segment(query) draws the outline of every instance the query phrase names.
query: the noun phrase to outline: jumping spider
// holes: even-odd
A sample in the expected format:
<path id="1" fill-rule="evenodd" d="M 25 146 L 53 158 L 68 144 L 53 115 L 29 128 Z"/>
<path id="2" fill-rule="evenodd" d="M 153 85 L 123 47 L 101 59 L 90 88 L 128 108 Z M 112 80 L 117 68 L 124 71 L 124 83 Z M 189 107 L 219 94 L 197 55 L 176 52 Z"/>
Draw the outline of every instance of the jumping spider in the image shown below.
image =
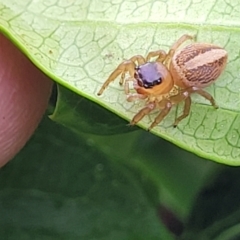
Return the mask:
<path id="1" fill-rule="evenodd" d="M 142 118 L 156 108 L 162 109 L 148 129 L 150 130 L 162 121 L 169 112 L 173 105 L 178 104 L 183 101 L 185 101 L 183 113 L 174 121 L 174 128 L 183 119 L 189 115 L 191 103 L 191 93 L 197 93 L 208 100 L 214 108 L 217 108 L 214 98 L 207 92 L 202 89 L 213 83 L 221 74 L 226 66 L 228 55 L 226 50 L 218 46 L 207 43 L 193 43 L 181 49 L 178 49 L 183 42 L 190 39 L 194 39 L 194 37 L 189 35 L 182 35 L 173 45 L 167 53 L 162 50 L 154 51 L 148 53 L 146 58 L 140 55 L 133 56 L 128 60 L 124 61 L 115 69 L 104 83 L 98 93 L 98 96 L 102 94 L 106 87 L 120 75 L 120 85 L 124 85 L 125 92 L 127 95 L 127 101 L 134 101 L 138 99 L 146 99 L 146 106 L 139 111 L 131 120 L 130 125 L 134 125 L 139 122 Z M 133 81 L 133 86 L 137 93 L 130 93 L 129 86 L 129 81 Z M 128 71 L 130 77 L 125 80 L 125 75 Z M 152 57 L 156 57 L 156 61 L 150 62 Z"/>

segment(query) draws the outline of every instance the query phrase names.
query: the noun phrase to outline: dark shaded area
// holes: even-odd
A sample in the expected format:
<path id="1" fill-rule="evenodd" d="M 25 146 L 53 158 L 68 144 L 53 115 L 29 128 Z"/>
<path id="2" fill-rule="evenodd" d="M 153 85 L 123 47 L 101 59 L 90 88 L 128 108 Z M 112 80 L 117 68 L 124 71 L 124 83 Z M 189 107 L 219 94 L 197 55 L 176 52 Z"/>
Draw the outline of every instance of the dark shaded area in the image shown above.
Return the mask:
<path id="1" fill-rule="evenodd" d="M 57 84 L 54 82 L 53 81 L 52 92 L 49 100 L 49 104 L 54 108 L 56 107 L 57 99 L 57 95 L 58 93 L 57 88 Z"/>
<path id="2" fill-rule="evenodd" d="M 96 134 L 101 135 L 109 135 L 128 132 L 134 131 L 139 128 L 135 126 L 128 126 L 128 122 L 115 114 L 93 102 L 59 85 L 58 84 L 57 93 L 57 101 L 55 111 L 52 116 L 52 120 L 65 126 L 76 132 L 80 132 Z M 53 96 L 53 100 L 56 93 L 54 91 Z"/>
<path id="3" fill-rule="evenodd" d="M 224 167 L 223 169 L 216 177 L 213 181 L 208 183 L 206 187 L 201 191 L 197 199 L 191 215 L 187 224 L 186 223 L 185 231 L 181 239 L 188 240 L 192 239 L 193 235 L 195 238 L 193 239 L 214 239 L 221 235 L 229 229 L 240 223 L 240 167 Z M 239 239 L 240 233 L 240 228 L 239 231 L 234 233 L 234 236 L 229 236 L 229 240 L 235 239 Z"/>
<path id="4" fill-rule="evenodd" d="M 183 230 L 183 224 L 175 215 L 171 210 L 163 206 L 159 206 L 158 213 L 161 220 L 169 230 L 171 232 L 177 236 L 180 236 L 182 234 Z"/>
<path id="5" fill-rule="evenodd" d="M 87 139 L 82 138 L 45 118 L 41 125 L 25 148 L 20 152 L 16 158 L 0 170 L 0 239 L 52 239 L 91 240 L 95 239 L 102 240 L 144 240 L 148 239 L 155 240 L 164 239 L 163 227 L 159 222 L 153 207 L 149 202 L 142 187 L 141 180 L 136 174 L 117 162 L 112 161 Z"/>

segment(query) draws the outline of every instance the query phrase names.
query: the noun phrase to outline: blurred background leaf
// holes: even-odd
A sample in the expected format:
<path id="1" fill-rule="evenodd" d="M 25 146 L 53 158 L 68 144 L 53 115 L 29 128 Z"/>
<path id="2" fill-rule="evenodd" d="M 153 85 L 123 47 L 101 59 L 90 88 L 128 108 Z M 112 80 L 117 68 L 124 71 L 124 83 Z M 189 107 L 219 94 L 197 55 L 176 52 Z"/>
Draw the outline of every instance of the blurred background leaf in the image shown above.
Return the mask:
<path id="1" fill-rule="evenodd" d="M 157 217 L 156 203 L 158 190 L 147 177 L 142 179 L 136 174 L 116 161 L 110 161 L 109 157 L 100 152 L 90 137 L 85 139 L 78 137 L 65 128 L 53 123 L 49 120 L 45 119 L 32 139 L 21 153 L 5 167 L 0 170 L 0 230 L 2 239 L 105 239 L 173 239 Z M 146 189 L 152 189 L 155 194 L 146 195 Z M 50 128 L 52 134 L 48 134 Z"/>
<path id="2" fill-rule="evenodd" d="M 224 167 L 221 172 L 216 175 L 215 179 L 212 179 L 212 181 L 207 183 L 200 193 L 194 205 L 193 211 L 186 225 L 185 233 L 183 235 L 181 239 L 188 240 L 192 239 L 221 240 L 232 240 L 240 238 L 240 196 L 239 191 L 240 185 L 239 168 Z"/>

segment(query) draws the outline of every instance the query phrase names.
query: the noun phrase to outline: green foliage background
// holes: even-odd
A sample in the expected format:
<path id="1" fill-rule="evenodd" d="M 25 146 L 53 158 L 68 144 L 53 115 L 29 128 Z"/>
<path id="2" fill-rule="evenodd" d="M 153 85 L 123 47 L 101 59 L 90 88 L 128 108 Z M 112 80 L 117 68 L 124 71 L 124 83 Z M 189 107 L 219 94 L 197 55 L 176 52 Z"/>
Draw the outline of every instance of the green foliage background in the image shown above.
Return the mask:
<path id="1" fill-rule="evenodd" d="M 54 122 L 45 117 L 39 128 L 25 148 L 6 166 L 0 170 L 0 232 L 3 239 L 154 239 L 175 239 L 174 232 L 169 230 L 178 222 L 169 223 L 170 214 L 165 218 L 160 218 L 158 212 L 164 207 L 171 210 L 177 219 L 183 223 L 180 239 L 236 239 L 240 236 L 239 219 L 239 170 L 201 159 L 197 155 L 219 162 L 231 165 L 240 165 L 239 134 L 239 60 L 239 3 L 231 1 L 184 1 L 135 1 L 93 1 L 28 1 L 0 0 L 0 31 L 9 37 L 38 67 L 59 84 L 57 105 L 51 117 Z M 207 89 L 215 98 L 220 108 L 217 112 L 206 102 L 198 96 L 192 97 L 194 102 L 190 117 L 182 122 L 176 130 L 171 127 L 175 115 L 181 111 L 181 105 L 172 111 L 163 123 L 154 129 L 153 133 L 166 139 L 171 143 L 137 128 L 126 127 L 127 122 L 103 108 L 99 104 L 129 121 L 142 104 L 126 103 L 124 94 L 117 82 L 111 85 L 100 99 L 95 94 L 110 72 L 124 59 L 136 54 L 145 54 L 151 50 L 162 48 L 166 50 L 178 38 L 184 33 L 197 34 L 197 41 L 216 43 L 226 48 L 229 53 L 229 62 L 225 72 L 214 85 Z M 154 115 L 150 115 L 139 124 L 146 129 Z M 173 143 L 194 153 L 190 153 L 175 147 Z"/>

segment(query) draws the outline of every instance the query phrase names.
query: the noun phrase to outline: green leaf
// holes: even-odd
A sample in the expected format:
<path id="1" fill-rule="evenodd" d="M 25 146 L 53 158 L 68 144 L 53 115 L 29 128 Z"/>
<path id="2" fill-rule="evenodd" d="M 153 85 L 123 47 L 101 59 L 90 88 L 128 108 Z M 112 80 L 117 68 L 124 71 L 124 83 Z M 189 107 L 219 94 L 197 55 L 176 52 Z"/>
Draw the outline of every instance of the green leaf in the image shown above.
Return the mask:
<path id="1" fill-rule="evenodd" d="M 84 139 L 77 137 L 67 129 L 48 120 L 44 120 L 32 139 L 17 157 L 0 171 L 0 226 L 1 238 L 6 239 L 57 239 L 110 240 L 114 239 L 139 240 L 148 239 L 152 240 L 167 239 L 172 239 L 172 235 L 164 227 L 157 217 L 155 206 L 152 202 L 156 202 L 158 190 L 152 183 L 149 178 L 142 178 L 133 171 L 119 163 L 115 158 L 111 158 L 99 151 L 90 137 Z M 150 195 L 146 195 L 146 189 L 152 189 L 154 194 Z M 48 134 L 50 128 L 52 133 Z"/>
<path id="2" fill-rule="evenodd" d="M 124 134 L 113 136 L 108 136 L 104 137 L 91 135 L 91 138 L 94 142 L 97 148 L 112 160 L 119 160 L 119 163 L 124 165 L 140 174 L 142 178 L 151 179 L 151 180 L 161 192 L 160 198 L 160 203 L 174 210 L 174 214 L 183 221 L 185 221 L 189 215 L 196 196 L 204 184 L 214 173 L 219 171 L 219 165 L 213 162 L 207 162 L 192 154 L 174 146 L 168 142 L 153 135 L 147 132 L 133 132 L 135 133 Z M 151 196 L 155 196 L 156 192 L 148 187 L 145 189 L 155 205 L 157 204 L 156 200 Z M 83 135 L 87 138 L 88 138 L 88 135 Z"/>
<path id="3" fill-rule="evenodd" d="M 181 239 L 186 240 L 196 239 L 197 240 L 203 239 L 208 240 L 220 240 L 239 239 L 240 235 L 240 227 L 239 223 L 240 219 L 240 197 L 239 192 L 240 184 L 239 169 L 234 168 L 225 167 L 216 177 L 214 181 L 206 186 L 199 195 L 195 203 L 192 213 L 186 226 L 186 229 Z"/>
<path id="4" fill-rule="evenodd" d="M 80 3 L 73 1 L 56 1 L 49 3 L 38 1 L 28 1 L 0 0 L 0 30 L 16 43 L 39 68 L 59 83 L 72 91 L 97 103 L 129 121 L 139 109 L 144 106 L 144 102 L 135 104 L 126 102 L 124 91 L 116 82 L 110 85 L 100 98 L 96 94 L 103 82 L 122 60 L 137 54 L 146 55 L 150 50 L 163 49 L 167 50 L 182 34 L 197 34 L 197 41 L 214 43 L 225 47 L 229 54 L 229 60 L 226 70 L 216 83 L 207 89 L 215 98 L 220 108 L 216 110 L 211 107 L 208 102 L 198 96 L 193 96 L 193 103 L 190 116 L 179 124 L 178 128 L 174 129 L 171 127 L 175 117 L 182 109 L 182 105 L 174 108 L 164 121 L 154 129 L 153 133 L 164 138 L 173 143 L 200 156 L 219 162 L 231 165 L 240 165 L 239 130 L 240 121 L 239 114 L 240 103 L 239 98 L 239 55 L 240 17 L 237 10 L 238 4 L 233 2 L 206 0 L 200 1 L 177 2 L 173 0 L 167 1 L 134 1 L 126 0 L 114 3 L 109 0 L 100 3 L 96 1 L 87 1 Z M 156 113 L 144 118 L 138 125 L 146 129 L 156 114 Z M 119 126 L 111 126 L 109 132 L 122 132 L 123 127 L 120 123 Z M 79 114 L 72 113 L 71 117 L 74 122 L 82 121 Z M 76 105 L 72 103 L 63 115 L 75 110 Z M 104 119 L 107 124 L 111 124 L 111 119 L 108 123 L 109 118 Z M 103 134 L 108 133 L 106 125 Z M 91 113 L 88 119 L 95 114 Z M 61 115 L 55 114 L 60 119 Z"/>
<path id="5" fill-rule="evenodd" d="M 127 122 L 122 120 L 122 119 L 108 111 L 104 109 L 98 105 L 87 100 L 86 98 L 82 97 L 59 85 L 58 88 L 58 98 L 56 107 L 54 113 L 49 117 L 54 121 L 58 122 L 76 132 L 77 133 L 81 132 L 97 134 L 104 135 L 109 135 L 113 134 L 117 132 L 123 133 L 132 131 L 137 130 L 137 127 L 127 127 Z"/>

